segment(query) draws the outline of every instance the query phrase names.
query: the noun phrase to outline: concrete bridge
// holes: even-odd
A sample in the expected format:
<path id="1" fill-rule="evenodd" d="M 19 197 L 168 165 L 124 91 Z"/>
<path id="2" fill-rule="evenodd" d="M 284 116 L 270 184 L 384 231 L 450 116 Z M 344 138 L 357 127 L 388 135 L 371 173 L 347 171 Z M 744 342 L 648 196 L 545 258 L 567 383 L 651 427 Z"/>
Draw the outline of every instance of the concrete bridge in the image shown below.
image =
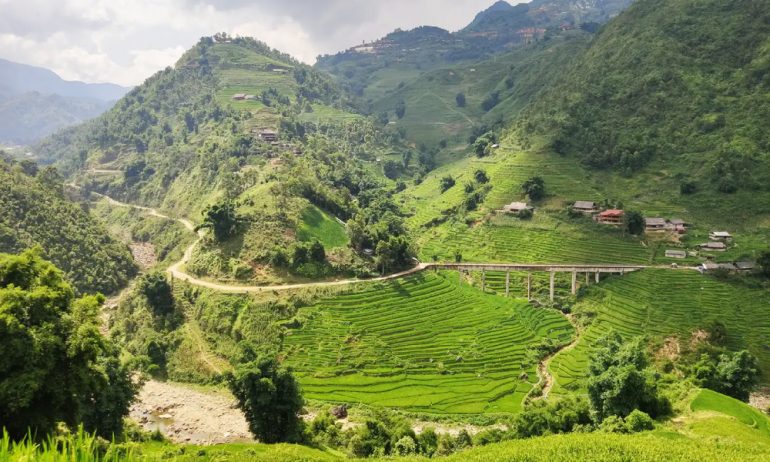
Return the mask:
<path id="1" fill-rule="evenodd" d="M 451 270 L 455 270 L 460 272 L 481 271 L 482 277 L 482 292 L 485 288 L 487 271 L 506 272 L 505 295 L 509 296 L 510 286 L 510 271 L 527 272 L 527 298 L 531 299 L 532 272 L 550 272 L 550 300 L 554 301 L 555 285 L 555 273 L 572 273 L 571 294 L 576 295 L 578 274 L 585 274 L 586 284 L 589 284 L 590 274 L 594 274 L 594 279 L 598 284 L 601 273 L 618 274 L 623 274 L 640 270 L 647 268 L 647 266 L 637 265 L 607 264 L 580 265 L 560 264 L 536 264 L 474 263 L 430 263 L 424 265 L 428 268 Z"/>

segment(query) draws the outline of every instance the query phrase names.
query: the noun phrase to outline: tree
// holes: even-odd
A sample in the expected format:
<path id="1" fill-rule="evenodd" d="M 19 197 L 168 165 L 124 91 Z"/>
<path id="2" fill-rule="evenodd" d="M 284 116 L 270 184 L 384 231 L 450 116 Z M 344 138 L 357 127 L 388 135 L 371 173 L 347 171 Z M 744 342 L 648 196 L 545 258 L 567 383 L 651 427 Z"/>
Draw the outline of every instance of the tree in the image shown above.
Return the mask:
<path id="1" fill-rule="evenodd" d="M 634 211 L 625 211 L 624 216 L 624 227 L 626 231 L 630 234 L 635 235 L 639 235 L 643 233 L 645 228 L 645 220 L 643 216 L 640 212 Z"/>
<path id="2" fill-rule="evenodd" d="M 542 199 L 545 195 L 545 184 L 543 178 L 539 176 L 533 176 L 526 180 L 521 186 L 522 191 L 531 199 L 529 200 L 536 201 Z"/>
<path id="3" fill-rule="evenodd" d="M 326 259 L 325 249 L 322 243 L 316 239 L 310 244 L 308 251 L 308 255 L 311 260 L 318 263 L 323 263 Z"/>
<path id="4" fill-rule="evenodd" d="M 400 169 L 399 163 L 393 160 L 389 159 L 383 163 L 383 173 L 386 177 L 390 179 L 394 179 L 398 177 Z"/>
<path id="5" fill-rule="evenodd" d="M 496 106 L 500 101 L 500 95 L 499 91 L 493 91 L 487 95 L 481 104 L 482 110 L 486 112 L 490 110 Z"/>
<path id="6" fill-rule="evenodd" d="M 242 220 L 237 213 L 235 206 L 230 200 L 222 203 L 212 205 L 203 211 L 203 223 L 195 229 L 201 229 L 208 228 L 212 229 L 215 238 L 218 242 L 222 242 L 226 240 L 236 233 Z"/>
<path id="7" fill-rule="evenodd" d="M 399 100 L 396 105 L 395 109 L 395 113 L 398 119 L 400 119 L 404 117 L 406 109 L 404 100 Z"/>
<path id="8" fill-rule="evenodd" d="M 465 94 L 461 92 L 456 94 L 456 102 L 457 106 L 462 108 L 466 106 L 466 99 Z"/>
<path id="9" fill-rule="evenodd" d="M 301 421 L 298 415 L 303 403 L 298 384 L 289 370 L 279 366 L 275 359 L 256 358 L 258 359 L 238 367 L 235 372 L 228 373 L 225 377 L 229 388 L 237 400 L 237 405 L 245 415 L 250 432 L 263 443 L 293 442 L 299 441 L 301 434 Z"/>
<path id="10" fill-rule="evenodd" d="M 408 239 L 404 236 L 390 236 L 385 240 L 379 241 L 376 247 L 375 252 L 376 261 L 384 273 L 389 269 L 401 268 L 407 266 L 414 254 L 414 252 Z"/>
<path id="11" fill-rule="evenodd" d="M 485 170 L 479 169 L 474 172 L 474 180 L 480 184 L 484 184 L 488 182 L 489 178 Z"/>
<path id="12" fill-rule="evenodd" d="M 495 133 L 490 131 L 479 136 L 473 141 L 473 145 L 474 151 L 477 157 L 482 157 L 488 155 L 490 152 L 491 146 L 495 144 L 497 140 Z"/>
<path id="13" fill-rule="evenodd" d="M 770 251 L 762 251 L 757 259 L 757 263 L 763 275 L 770 278 Z"/>
<path id="14" fill-rule="evenodd" d="M 597 347 L 590 360 L 589 367 L 588 394 L 592 407 L 600 421 L 611 416 L 625 417 L 637 408 L 654 417 L 670 412 L 670 404 L 666 398 L 659 395 L 657 384 L 658 374 L 648 367 L 648 362 L 642 337 L 625 343 L 621 336 L 613 331 L 597 341 Z"/>
<path id="15" fill-rule="evenodd" d="M 51 264 L 43 260 L 32 250 L 17 256 L 0 253 L 0 380 L 0 414 L 3 424 L 13 438 L 23 438 L 28 431 L 41 436 L 53 431 L 57 422 L 62 421 L 72 428 L 82 423 L 87 430 L 106 437 L 120 433 L 123 419 L 136 393 L 129 371 L 119 361 L 118 352 L 98 331 L 98 310 L 105 297 L 99 295 L 75 299 L 72 288 L 63 280 L 62 273 Z"/>
<path id="16" fill-rule="evenodd" d="M 450 175 L 448 175 L 443 177 L 440 181 L 440 189 L 441 193 L 445 192 L 446 191 L 455 185 L 455 179 Z"/>
<path id="17" fill-rule="evenodd" d="M 702 355 L 699 361 L 694 368 L 696 377 L 702 386 L 747 402 L 751 391 L 758 382 L 760 374 L 757 358 L 746 350 L 742 350 L 731 354 L 722 354 L 715 360 L 706 355 Z"/>
<path id="18" fill-rule="evenodd" d="M 140 292 L 144 295 L 153 311 L 155 316 L 165 316 L 172 313 L 174 308 L 174 299 L 171 287 L 163 273 L 155 271 L 141 276 L 138 281 L 138 287 Z"/>

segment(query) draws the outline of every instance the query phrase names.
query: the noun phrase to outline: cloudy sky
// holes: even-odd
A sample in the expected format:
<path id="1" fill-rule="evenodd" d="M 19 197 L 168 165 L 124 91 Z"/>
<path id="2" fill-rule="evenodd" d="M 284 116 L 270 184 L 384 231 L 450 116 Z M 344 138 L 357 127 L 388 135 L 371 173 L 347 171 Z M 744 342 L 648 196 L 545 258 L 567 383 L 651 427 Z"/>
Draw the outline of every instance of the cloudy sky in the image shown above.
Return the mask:
<path id="1" fill-rule="evenodd" d="M 494 0 L 0 0 L 0 58 L 52 69 L 65 79 L 135 85 L 156 71 L 172 64 L 202 36 L 224 31 L 232 35 L 253 36 L 308 63 L 314 63 L 316 55 L 336 52 L 362 42 L 378 38 L 398 27 L 405 29 L 426 24 L 456 30 L 465 26 L 479 12 L 492 4 Z"/>

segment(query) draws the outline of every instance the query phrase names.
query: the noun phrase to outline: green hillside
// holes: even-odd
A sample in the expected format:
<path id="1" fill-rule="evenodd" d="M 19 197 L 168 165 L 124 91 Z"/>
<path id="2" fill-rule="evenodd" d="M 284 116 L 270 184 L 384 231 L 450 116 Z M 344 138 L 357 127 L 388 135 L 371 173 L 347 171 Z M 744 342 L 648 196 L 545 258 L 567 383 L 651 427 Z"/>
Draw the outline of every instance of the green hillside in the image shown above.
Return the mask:
<path id="1" fill-rule="evenodd" d="M 350 99 L 329 77 L 251 38 L 232 38 L 222 34 L 203 38 L 172 67 L 155 74 L 119 101 L 111 111 L 87 124 L 49 138 L 35 148 L 38 158 L 52 162 L 88 191 L 95 191 L 125 202 L 156 207 L 170 216 L 183 217 L 211 229 L 215 221 L 230 216 L 225 233 L 211 233 L 196 248 L 186 269 L 198 276 L 224 280 L 274 282 L 320 278 L 341 274 L 368 275 L 384 265 L 359 255 L 364 248 L 376 249 L 379 242 L 404 235 L 398 208 L 389 202 L 393 182 L 384 177 L 382 159 L 400 159 L 406 148 L 398 136 L 351 109 Z M 299 246 L 312 246 L 317 239 L 328 251 L 316 255 L 317 261 L 306 261 Z M 355 218 L 361 224 L 356 242 L 351 242 L 343 223 Z M 385 266 L 400 267 L 409 261 L 403 255 Z M 227 210 L 224 215 L 202 215 L 209 210 Z M 395 166 L 395 175 L 407 167 Z"/>
<path id="2" fill-rule="evenodd" d="M 408 139 L 418 144 L 433 146 L 444 144 L 466 146 L 470 135 L 486 131 L 486 127 L 502 126 L 508 123 L 549 83 L 557 79 L 574 58 L 582 53 L 592 34 L 577 30 L 560 33 L 553 32 L 547 40 L 516 48 L 512 51 L 480 61 L 461 63 L 424 71 L 418 77 L 406 72 L 398 79 L 396 71 L 391 69 L 395 78 L 385 78 L 385 70 L 377 72 L 378 81 L 364 95 L 376 113 L 387 112 L 390 120 L 397 129 L 403 129 Z M 396 106 L 402 102 L 405 108 L 404 116 L 398 117 L 395 113 Z M 496 102 L 488 107 L 483 104 L 494 95 Z M 457 99 L 461 93 L 464 99 L 462 105 Z"/>
<path id="3" fill-rule="evenodd" d="M 611 329 L 626 336 L 647 335 L 653 343 L 661 345 L 665 339 L 673 339 L 686 352 L 698 330 L 708 330 L 708 325 L 717 319 L 726 325 L 727 335 L 726 346 L 731 349 L 749 349 L 759 360 L 763 374 L 763 383 L 770 383 L 770 355 L 770 326 L 766 312 L 770 297 L 766 288 L 753 288 L 741 281 L 726 282 L 688 270 L 646 270 L 611 279 L 599 285 L 591 286 L 572 310 L 585 316 L 589 323 L 575 348 L 557 355 L 550 367 L 556 379 L 555 393 L 568 393 L 582 388 L 581 379 L 585 377 L 589 357 L 595 341 Z"/>
<path id="4" fill-rule="evenodd" d="M 684 1 L 643 0 L 637 2 L 601 31 L 589 48 L 518 124 L 522 132 L 543 134 L 555 151 L 571 156 L 594 168 L 611 168 L 627 175 L 635 174 L 648 166 L 668 178 L 695 182 L 698 189 L 730 194 L 738 190 L 765 191 L 770 165 L 767 161 L 767 137 L 770 103 L 768 99 L 768 54 L 770 27 L 763 2 L 721 1 L 688 2 Z"/>
<path id="5" fill-rule="evenodd" d="M 536 353 L 528 350 L 547 340 L 560 344 L 568 342 L 573 332 L 567 320 L 555 311 L 538 310 L 521 301 L 508 300 L 486 295 L 465 284 L 459 284 L 456 273 L 426 274 L 324 300 L 315 305 L 300 309 L 297 318 L 302 327 L 289 331 L 284 341 L 285 362 L 296 370 L 306 398 L 326 401 L 353 402 L 437 414 L 510 413 L 520 409 L 524 397 L 538 380 L 535 370 Z"/>
<path id="6" fill-rule="evenodd" d="M 53 171 L 46 169 L 38 171 L 29 163 L 21 165 L 0 159 L 0 253 L 18 253 L 28 248 L 39 246 L 43 257 L 51 261 L 64 272 L 67 279 L 79 293 L 92 293 L 99 292 L 110 294 L 123 287 L 137 271 L 128 248 L 108 235 L 105 228 L 90 214 L 79 205 L 67 199 L 60 177 Z"/>

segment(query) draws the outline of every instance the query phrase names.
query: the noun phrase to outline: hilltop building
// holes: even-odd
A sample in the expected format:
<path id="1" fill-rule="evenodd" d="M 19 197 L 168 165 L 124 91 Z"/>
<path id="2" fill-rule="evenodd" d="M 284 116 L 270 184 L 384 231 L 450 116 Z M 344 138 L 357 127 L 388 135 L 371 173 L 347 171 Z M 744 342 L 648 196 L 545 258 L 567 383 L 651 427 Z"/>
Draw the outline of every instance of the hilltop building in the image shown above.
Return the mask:
<path id="1" fill-rule="evenodd" d="M 232 96 L 232 100 L 245 100 L 245 99 L 247 95 L 243 93 L 237 93 Z"/>
<path id="2" fill-rule="evenodd" d="M 713 241 L 719 241 L 726 242 L 732 240 L 732 236 L 729 232 L 723 231 L 713 231 L 709 234 L 709 238 Z"/>
<path id="3" fill-rule="evenodd" d="M 275 131 L 269 130 L 262 130 L 259 134 L 260 139 L 267 142 L 276 142 L 278 139 L 277 133 Z"/>
<path id="4" fill-rule="evenodd" d="M 645 218 L 645 231 L 665 231 L 667 227 L 667 222 L 664 218 L 652 217 L 650 218 Z"/>
<path id="5" fill-rule="evenodd" d="M 623 223 L 624 211 L 617 209 L 609 209 L 600 213 L 596 216 L 596 220 L 601 224 L 616 225 L 620 225 Z"/>
<path id="6" fill-rule="evenodd" d="M 508 213 L 517 214 L 524 210 L 531 210 L 534 208 L 523 202 L 512 202 L 512 203 L 505 205 L 501 211 L 504 213 Z"/>
<path id="7" fill-rule="evenodd" d="M 702 250 L 709 251 L 724 251 L 728 248 L 724 242 L 716 241 L 712 241 L 710 242 L 701 244 L 700 246 Z"/>
<path id="8" fill-rule="evenodd" d="M 572 210 L 582 213 L 587 214 L 591 214 L 597 211 L 596 204 L 592 201 L 576 201 L 572 206 Z"/>

